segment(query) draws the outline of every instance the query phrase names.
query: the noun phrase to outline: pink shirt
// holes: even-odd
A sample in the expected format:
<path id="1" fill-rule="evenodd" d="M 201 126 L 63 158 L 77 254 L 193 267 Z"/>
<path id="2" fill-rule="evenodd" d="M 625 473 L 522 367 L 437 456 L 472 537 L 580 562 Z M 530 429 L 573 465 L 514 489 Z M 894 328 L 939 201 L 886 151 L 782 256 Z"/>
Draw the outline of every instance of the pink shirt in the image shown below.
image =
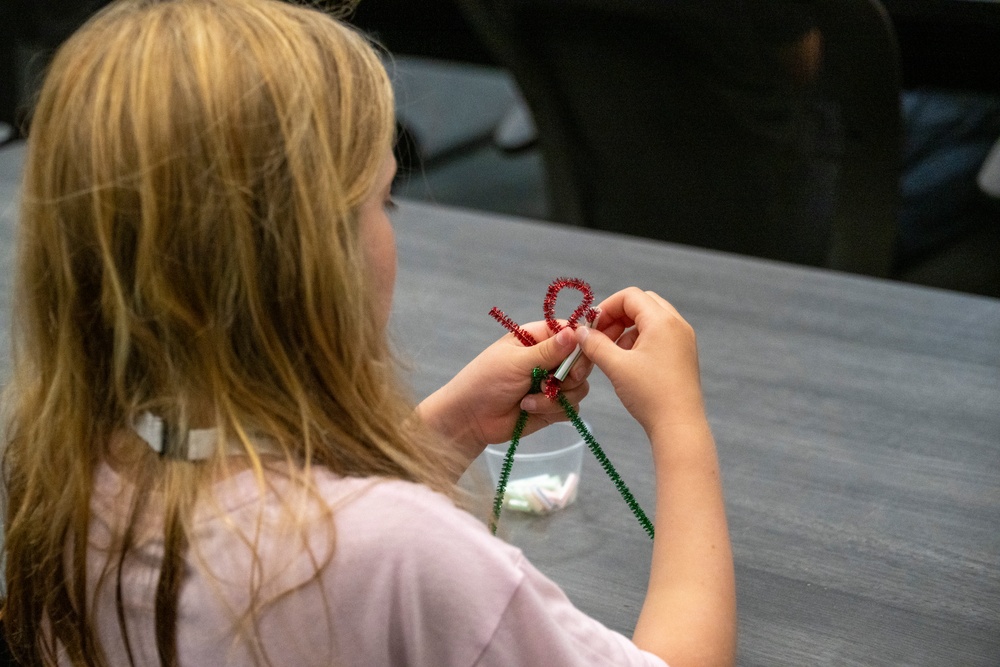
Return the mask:
<path id="1" fill-rule="evenodd" d="M 248 470 L 214 486 L 214 495 L 200 504 L 179 607 L 179 655 L 182 666 L 254 665 L 245 637 L 260 641 L 272 666 L 335 665 L 345 666 L 424 665 L 431 667 L 665 665 L 662 661 L 576 609 L 558 587 L 528 563 L 519 550 L 491 536 L 483 524 L 439 494 L 411 482 L 342 478 L 320 469 L 315 474 L 316 491 L 333 510 L 333 532 L 320 507 L 282 479 L 267 478 L 271 491 L 262 497 L 254 475 Z M 158 664 L 153 632 L 153 601 L 163 542 L 152 532 L 124 567 L 124 602 L 135 664 Z M 121 492 L 131 493 L 131 486 L 106 465 L 98 470 L 93 504 L 89 583 L 92 590 L 104 563 Z M 95 616 L 110 665 L 128 665 L 115 610 L 114 574 L 97 594 Z M 252 588 L 267 602 L 254 628 L 246 615 Z M 291 529 L 281 500 L 301 513 L 307 531 Z M 319 578 L 311 578 L 318 563 Z"/>

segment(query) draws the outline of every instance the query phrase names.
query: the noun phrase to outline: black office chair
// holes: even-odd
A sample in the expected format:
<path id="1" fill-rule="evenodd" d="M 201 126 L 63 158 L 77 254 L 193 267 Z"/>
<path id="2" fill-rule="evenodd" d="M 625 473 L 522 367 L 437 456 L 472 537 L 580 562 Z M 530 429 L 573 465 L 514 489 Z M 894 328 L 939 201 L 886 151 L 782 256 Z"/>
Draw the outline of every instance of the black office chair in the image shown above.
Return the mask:
<path id="1" fill-rule="evenodd" d="M 883 276 L 890 272 L 896 225 L 900 139 L 898 55 L 890 23 L 876 0 L 816 0 L 814 19 L 825 40 L 825 62 L 816 85 L 797 88 L 782 81 L 754 40 L 751 18 L 740 14 L 755 4 L 715 0 L 455 0 L 484 43 L 514 75 L 531 110 L 548 173 L 553 219 L 568 223 L 771 258 Z"/>

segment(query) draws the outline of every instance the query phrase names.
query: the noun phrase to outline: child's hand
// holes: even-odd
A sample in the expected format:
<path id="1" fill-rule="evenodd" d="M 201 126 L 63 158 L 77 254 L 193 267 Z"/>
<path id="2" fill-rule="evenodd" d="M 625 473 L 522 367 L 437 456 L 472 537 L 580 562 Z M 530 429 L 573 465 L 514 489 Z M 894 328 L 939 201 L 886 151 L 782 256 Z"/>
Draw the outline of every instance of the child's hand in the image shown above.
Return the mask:
<path id="1" fill-rule="evenodd" d="M 543 321 L 522 326 L 539 342 L 536 346 L 525 347 L 511 334 L 502 337 L 479 355 L 442 388 L 423 401 L 418 408 L 419 415 L 430 426 L 453 440 L 462 450 L 471 462 L 487 444 L 503 442 L 509 439 L 521 408 L 531 413 L 524 434 L 535 431 L 547 424 L 567 419 L 558 402 L 551 401 L 541 394 L 528 395 L 532 380 L 532 370 L 537 367 L 552 371 L 574 350 L 577 343 L 575 333 L 568 328 L 553 336 Z M 587 378 L 593 365 L 582 356 L 561 386 L 564 395 L 576 407 L 589 391 Z"/>
<path id="2" fill-rule="evenodd" d="M 631 287 L 612 295 L 599 306 L 602 313 L 597 331 L 581 329 L 576 333 L 584 352 L 609 378 L 624 406 L 651 435 L 660 426 L 704 420 L 695 332 L 673 306 L 656 294 Z"/>
<path id="3" fill-rule="evenodd" d="M 673 664 L 734 665 L 736 649 L 736 612 L 735 581 L 717 453 L 705 412 L 701 393 L 696 338 L 692 328 L 669 303 L 656 294 L 632 287 L 612 295 L 599 306 L 602 312 L 598 330 L 577 330 L 583 352 L 608 376 L 623 404 L 645 429 L 651 442 L 656 489 L 655 538 L 646 598 L 633 634 L 635 644 Z"/>

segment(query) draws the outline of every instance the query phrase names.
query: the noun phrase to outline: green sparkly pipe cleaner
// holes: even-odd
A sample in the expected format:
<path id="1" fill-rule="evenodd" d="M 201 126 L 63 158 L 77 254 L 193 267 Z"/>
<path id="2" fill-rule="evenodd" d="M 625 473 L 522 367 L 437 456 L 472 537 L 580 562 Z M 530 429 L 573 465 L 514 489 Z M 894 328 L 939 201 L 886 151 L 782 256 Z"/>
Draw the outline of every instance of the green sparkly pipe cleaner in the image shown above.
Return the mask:
<path id="1" fill-rule="evenodd" d="M 563 393 L 559 391 L 556 395 L 556 399 L 593 454 L 649 537 L 654 538 L 654 527 L 601 447 Z M 508 449 L 502 465 L 493 506 L 493 512 L 490 524 L 490 531 L 495 535 L 516 450 L 521 438 L 529 416 L 527 412 L 522 409 L 515 424 Z M 546 371 L 536 367 L 532 375 L 533 380 L 530 393 L 540 393 L 543 380 L 549 375 Z"/>

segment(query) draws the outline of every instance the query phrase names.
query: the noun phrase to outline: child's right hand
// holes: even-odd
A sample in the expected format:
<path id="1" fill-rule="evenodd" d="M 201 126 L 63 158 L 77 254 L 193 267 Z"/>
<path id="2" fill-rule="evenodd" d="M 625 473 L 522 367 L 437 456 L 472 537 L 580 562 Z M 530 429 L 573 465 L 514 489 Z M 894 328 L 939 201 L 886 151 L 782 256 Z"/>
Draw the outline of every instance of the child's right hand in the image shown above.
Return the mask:
<path id="1" fill-rule="evenodd" d="M 609 378 L 624 406 L 644 428 L 650 437 L 659 429 L 677 425 L 699 423 L 705 420 L 704 406 L 701 392 L 696 337 L 694 331 L 673 306 L 657 294 L 630 287 L 613 295 L 600 304 L 601 315 L 598 330 L 577 329 L 577 338 L 586 354 Z"/>
<path id="2" fill-rule="evenodd" d="M 652 446 L 656 485 L 655 535 L 647 596 L 635 628 L 633 642 L 673 665 L 716 665 L 728 667 L 735 664 L 736 628 L 735 582 L 718 459 L 701 392 L 696 338 L 693 330 L 672 305 L 654 293 L 632 287 L 615 294 L 602 303 L 599 330 L 577 329 L 576 334 L 586 356 L 608 376 L 623 404 L 646 430 Z"/>

